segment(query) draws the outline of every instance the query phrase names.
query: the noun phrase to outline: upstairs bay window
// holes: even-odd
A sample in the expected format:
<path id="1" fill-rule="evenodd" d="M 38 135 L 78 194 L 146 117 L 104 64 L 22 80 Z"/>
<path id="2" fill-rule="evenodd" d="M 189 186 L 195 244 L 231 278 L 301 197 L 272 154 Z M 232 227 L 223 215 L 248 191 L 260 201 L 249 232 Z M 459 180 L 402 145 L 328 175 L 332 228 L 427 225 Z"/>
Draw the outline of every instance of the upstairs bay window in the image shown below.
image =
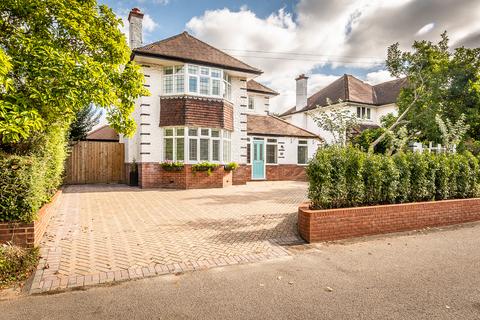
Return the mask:
<path id="1" fill-rule="evenodd" d="M 221 69 L 188 64 L 182 66 L 173 66 L 164 67 L 163 78 L 163 94 L 181 94 L 185 93 L 204 96 L 209 96 L 231 100 L 231 77 L 222 70 Z"/>

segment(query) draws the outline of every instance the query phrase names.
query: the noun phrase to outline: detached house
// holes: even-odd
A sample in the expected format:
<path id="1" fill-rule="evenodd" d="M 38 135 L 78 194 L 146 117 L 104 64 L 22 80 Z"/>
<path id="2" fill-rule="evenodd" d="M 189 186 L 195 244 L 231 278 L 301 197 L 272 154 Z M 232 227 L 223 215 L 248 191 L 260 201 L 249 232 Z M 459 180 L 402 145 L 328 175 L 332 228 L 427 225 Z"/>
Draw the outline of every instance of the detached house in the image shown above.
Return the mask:
<path id="1" fill-rule="evenodd" d="M 340 108 L 348 110 L 358 117 L 361 131 L 366 128 L 379 127 L 381 123 L 381 118 L 390 113 L 396 114 L 397 110 L 396 101 L 401 89 L 407 84 L 406 78 L 403 78 L 382 83 L 373 86 L 364 82 L 353 76 L 346 74 L 309 97 L 307 97 L 307 85 L 308 77 L 301 75 L 296 79 L 296 105 L 280 115 L 281 118 L 293 124 L 315 133 L 322 137 L 326 143 L 331 143 L 333 138 L 330 133 L 318 127 L 318 126 L 307 113 L 318 108 L 324 108 L 328 112 L 328 108 Z M 329 99 L 332 105 L 327 104 Z"/>
<path id="2" fill-rule="evenodd" d="M 279 94 L 254 80 L 262 71 L 232 57 L 185 32 L 169 38 L 146 45 L 142 45 L 142 24 L 143 14 L 136 8 L 129 13 L 129 33 L 132 52 L 131 59 L 141 65 L 151 96 L 138 98 L 133 116 L 138 126 L 136 134 L 128 139 L 122 137 L 125 147 L 125 159 L 127 170 L 133 170 L 132 162 L 138 165 L 139 183 L 141 187 L 201 188 L 209 187 L 221 187 L 233 184 L 243 184 L 251 180 L 288 180 L 305 178 L 304 166 L 318 145 L 318 136 L 308 131 L 269 114 L 269 100 Z M 207 162 L 218 164 L 219 168 L 210 173 L 193 171 L 192 165 Z M 180 171 L 167 171 L 159 164 L 164 161 L 184 162 L 184 168 Z M 232 172 L 224 169 L 223 165 L 231 162 L 239 163 L 239 167 Z"/>

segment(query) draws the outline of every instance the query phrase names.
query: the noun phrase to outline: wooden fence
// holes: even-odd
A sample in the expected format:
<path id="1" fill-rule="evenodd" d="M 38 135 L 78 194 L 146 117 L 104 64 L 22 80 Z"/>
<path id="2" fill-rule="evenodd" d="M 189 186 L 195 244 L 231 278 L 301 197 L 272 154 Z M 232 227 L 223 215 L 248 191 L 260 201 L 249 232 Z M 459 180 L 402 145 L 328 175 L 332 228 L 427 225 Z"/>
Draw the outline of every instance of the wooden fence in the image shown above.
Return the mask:
<path id="1" fill-rule="evenodd" d="M 66 163 L 66 171 L 65 184 L 111 183 L 125 183 L 124 145 L 116 142 L 81 141 L 72 146 L 71 153 Z"/>

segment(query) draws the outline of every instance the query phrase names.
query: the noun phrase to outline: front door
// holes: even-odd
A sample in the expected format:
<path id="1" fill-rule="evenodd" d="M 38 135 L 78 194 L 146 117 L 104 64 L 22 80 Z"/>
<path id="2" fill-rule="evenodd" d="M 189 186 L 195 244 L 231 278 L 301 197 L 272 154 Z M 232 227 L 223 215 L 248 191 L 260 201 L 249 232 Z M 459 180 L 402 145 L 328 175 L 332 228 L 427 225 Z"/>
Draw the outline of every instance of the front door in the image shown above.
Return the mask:
<path id="1" fill-rule="evenodd" d="M 265 172 L 264 149 L 264 141 L 262 140 L 253 140 L 253 150 L 252 173 L 252 179 L 255 180 L 261 179 L 265 179 Z"/>

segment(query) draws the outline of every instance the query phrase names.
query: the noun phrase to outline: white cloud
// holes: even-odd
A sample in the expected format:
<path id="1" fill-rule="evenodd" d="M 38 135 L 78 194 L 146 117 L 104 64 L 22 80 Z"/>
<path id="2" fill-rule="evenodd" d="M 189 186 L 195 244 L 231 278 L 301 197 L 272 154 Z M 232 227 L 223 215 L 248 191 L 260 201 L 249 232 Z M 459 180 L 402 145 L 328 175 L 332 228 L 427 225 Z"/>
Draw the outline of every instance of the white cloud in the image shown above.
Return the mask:
<path id="1" fill-rule="evenodd" d="M 370 84 L 373 85 L 387 81 L 389 81 L 395 79 L 395 78 L 391 76 L 389 71 L 385 70 L 378 70 L 378 71 L 367 73 L 365 81 Z"/>
<path id="2" fill-rule="evenodd" d="M 158 24 L 153 20 L 149 14 L 145 14 L 143 20 L 143 28 L 145 32 L 153 32 L 158 26 Z"/>
<path id="3" fill-rule="evenodd" d="M 415 38 L 416 33 L 422 31 L 422 39 L 437 41 L 440 35 L 430 31 L 447 29 L 453 42 L 463 39 L 480 30 L 480 0 L 460 0 L 440 3 L 436 0 L 306 0 L 300 0 L 292 13 L 281 9 L 264 18 L 259 17 L 245 5 L 238 11 L 223 9 L 205 11 L 203 15 L 194 17 L 186 24 L 186 28 L 194 35 L 215 46 L 264 71 L 258 79 L 281 93 L 272 103 L 274 111 L 282 111 L 293 105 L 295 100 L 295 77 L 302 73 L 310 74 L 309 91 L 325 85 L 338 77 L 327 73 L 320 68 L 328 64 L 332 68 L 339 67 L 346 68 L 379 69 L 362 77 L 374 84 L 390 78 L 383 66 L 388 46 L 399 40 L 402 49 L 408 49 Z M 419 21 L 435 21 L 435 24 L 429 24 L 418 30 Z M 315 70 L 319 70 L 317 74 L 311 74 Z"/>
<path id="4" fill-rule="evenodd" d="M 420 35 L 424 35 L 432 31 L 435 26 L 435 24 L 434 23 L 430 23 L 428 24 L 427 24 L 418 30 L 415 35 L 420 36 Z"/>

